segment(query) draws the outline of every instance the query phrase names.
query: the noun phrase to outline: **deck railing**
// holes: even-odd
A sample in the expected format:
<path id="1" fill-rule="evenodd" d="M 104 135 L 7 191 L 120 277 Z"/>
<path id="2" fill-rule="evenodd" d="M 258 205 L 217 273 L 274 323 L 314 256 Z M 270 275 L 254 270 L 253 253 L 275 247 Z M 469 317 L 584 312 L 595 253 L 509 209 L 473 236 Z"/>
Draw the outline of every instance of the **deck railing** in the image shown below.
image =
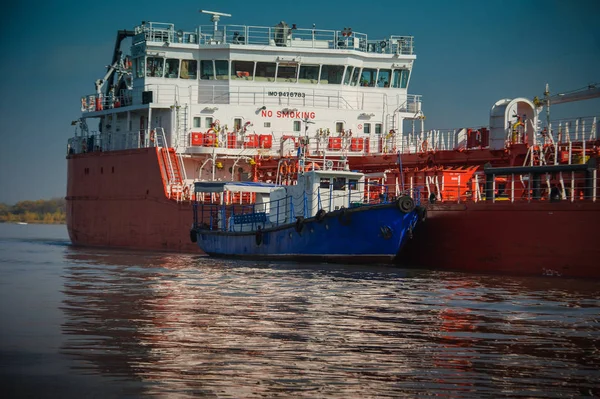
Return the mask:
<path id="1" fill-rule="evenodd" d="M 134 44 L 144 41 L 163 43 L 174 43 L 208 45 L 220 45 L 224 44 L 239 45 L 251 45 L 304 48 L 318 48 L 332 50 L 346 50 L 350 49 L 363 52 L 390 54 L 414 55 L 414 37 L 394 35 L 384 39 L 370 40 L 366 34 L 352 31 L 349 27 L 342 30 L 331 30 L 312 28 L 297 28 L 295 24 L 291 26 L 282 23 L 272 26 L 218 25 L 215 30 L 215 25 L 201 25 L 194 32 L 189 31 L 177 30 L 173 24 L 156 22 L 146 22 L 135 28 Z"/>

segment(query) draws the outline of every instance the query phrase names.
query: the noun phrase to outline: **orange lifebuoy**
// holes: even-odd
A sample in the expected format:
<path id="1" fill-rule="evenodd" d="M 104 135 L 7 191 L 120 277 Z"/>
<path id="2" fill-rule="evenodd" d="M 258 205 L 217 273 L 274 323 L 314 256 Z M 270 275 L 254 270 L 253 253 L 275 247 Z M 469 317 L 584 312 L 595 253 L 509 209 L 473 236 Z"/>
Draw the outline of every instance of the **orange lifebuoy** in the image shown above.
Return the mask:
<path id="1" fill-rule="evenodd" d="M 287 163 L 285 162 L 280 165 L 280 170 L 279 168 L 280 175 L 285 176 L 287 176 L 289 173 L 289 167 Z"/>
<path id="2" fill-rule="evenodd" d="M 427 140 L 424 140 L 421 147 L 423 152 L 427 152 L 428 148 L 428 144 Z"/>
<path id="3" fill-rule="evenodd" d="M 150 133 L 149 138 L 150 142 L 154 142 L 155 140 L 155 130 L 151 130 Z"/>

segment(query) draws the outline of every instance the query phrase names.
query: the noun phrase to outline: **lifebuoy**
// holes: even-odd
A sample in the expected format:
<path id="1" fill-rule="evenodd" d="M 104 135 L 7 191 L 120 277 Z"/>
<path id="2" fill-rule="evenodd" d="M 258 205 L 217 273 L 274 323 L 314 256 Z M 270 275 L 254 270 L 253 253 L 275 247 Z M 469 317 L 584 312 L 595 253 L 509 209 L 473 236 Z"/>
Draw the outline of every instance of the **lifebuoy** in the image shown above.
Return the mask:
<path id="1" fill-rule="evenodd" d="M 155 130 L 151 130 L 150 133 L 149 138 L 150 142 L 154 142 L 155 140 Z"/>
<path id="2" fill-rule="evenodd" d="M 289 173 L 289 167 L 287 163 L 285 162 L 283 163 L 281 163 L 279 171 L 281 176 L 287 176 Z"/>
<path id="3" fill-rule="evenodd" d="M 427 140 L 424 140 L 421 147 L 423 152 L 427 152 L 428 148 L 428 144 Z"/>

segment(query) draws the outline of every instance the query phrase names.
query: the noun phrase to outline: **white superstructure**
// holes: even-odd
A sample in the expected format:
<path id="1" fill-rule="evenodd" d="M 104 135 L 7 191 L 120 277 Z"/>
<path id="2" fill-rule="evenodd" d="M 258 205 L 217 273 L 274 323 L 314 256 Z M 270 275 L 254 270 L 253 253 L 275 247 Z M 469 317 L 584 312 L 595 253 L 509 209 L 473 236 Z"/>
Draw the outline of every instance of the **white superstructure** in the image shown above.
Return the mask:
<path id="1" fill-rule="evenodd" d="M 272 27 L 219 25 L 219 17 L 228 14 L 205 12 L 212 15 L 212 25 L 200 26 L 193 31 L 183 31 L 168 23 L 144 22 L 132 31 L 119 31 L 112 64 L 104 77 L 96 82 L 96 92 L 82 97 L 82 117 L 78 123 L 83 135 L 70 141 L 70 152 L 109 151 L 154 146 L 174 147 L 184 160 L 186 175 L 193 179 L 218 179 L 237 180 L 235 169 L 241 161 L 250 162 L 258 157 L 276 158 L 297 155 L 299 147 L 307 157 L 347 157 L 396 152 L 402 144 L 402 120 L 423 118 L 420 95 L 408 95 L 409 80 L 415 59 L 413 37 L 393 35 L 384 39 L 372 40 L 365 34 L 346 28 L 340 30 L 302 29 L 282 21 Z M 127 38 L 131 41 L 130 53 L 125 55 L 120 52 L 121 42 Z M 89 121 L 95 118 L 100 121 L 97 129 Z"/>

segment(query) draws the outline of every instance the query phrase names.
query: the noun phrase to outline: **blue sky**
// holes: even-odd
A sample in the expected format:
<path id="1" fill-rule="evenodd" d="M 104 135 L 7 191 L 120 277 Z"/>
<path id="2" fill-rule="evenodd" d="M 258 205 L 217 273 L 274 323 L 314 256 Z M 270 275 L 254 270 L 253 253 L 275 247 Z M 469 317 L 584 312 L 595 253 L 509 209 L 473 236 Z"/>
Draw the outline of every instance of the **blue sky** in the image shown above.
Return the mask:
<path id="1" fill-rule="evenodd" d="M 545 83 L 550 83 L 552 92 L 570 91 L 600 81 L 600 2 L 595 0 L 552 1 L 514 0 L 401 1 L 335 2 L 304 0 L 300 2 L 278 1 L 153 1 L 137 2 L 115 1 L 89 2 L 59 1 L 27 1 L 11 2 L 4 7 L 0 28 L 3 41 L 0 88 L 0 202 L 12 204 L 18 201 L 64 197 L 66 190 L 66 141 L 74 133 L 70 122 L 80 115 L 80 96 L 94 92 L 94 81 L 102 77 L 111 58 L 117 30 L 132 29 L 143 20 L 174 23 L 178 29 L 193 30 L 198 24 L 210 24 L 207 16 L 198 12 L 199 8 L 230 13 L 232 18 L 223 19 L 223 23 L 271 26 L 282 20 L 307 29 L 313 25 L 325 29 L 342 29 L 347 26 L 372 38 L 384 38 L 392 34 L 414 35 L 417 58 L 409 89 L 410 94 L 422 94 L 427 129 L 487 125 L 490 107 L 501 98 L 541 96 Z M 553 112 L 554 117 L 600 115 L 600 100 L 555 106 Z"/>

